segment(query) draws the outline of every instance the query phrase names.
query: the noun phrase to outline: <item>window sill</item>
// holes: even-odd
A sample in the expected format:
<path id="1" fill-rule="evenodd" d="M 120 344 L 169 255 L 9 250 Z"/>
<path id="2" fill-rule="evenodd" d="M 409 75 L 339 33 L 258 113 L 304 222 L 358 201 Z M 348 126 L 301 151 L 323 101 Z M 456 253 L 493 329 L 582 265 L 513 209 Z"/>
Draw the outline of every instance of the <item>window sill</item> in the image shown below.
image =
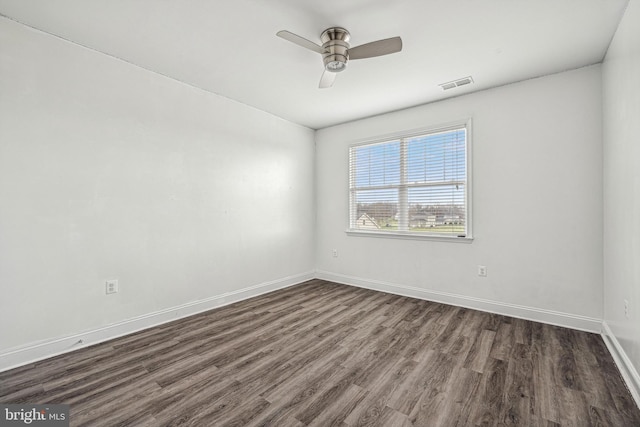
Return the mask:
<path id="1" fill-rule="evenodd" d="M 425 240 L 458 243 L 466 243 L 468 244 L 473 242 L 473 237 L 456 237 L 441 235 L 427 235 L 405 232 L 387 232 L 365 231 L 347 229 L 346 234 L 350 236 L 365 237 L 375 237 L 414 240 Z"/>

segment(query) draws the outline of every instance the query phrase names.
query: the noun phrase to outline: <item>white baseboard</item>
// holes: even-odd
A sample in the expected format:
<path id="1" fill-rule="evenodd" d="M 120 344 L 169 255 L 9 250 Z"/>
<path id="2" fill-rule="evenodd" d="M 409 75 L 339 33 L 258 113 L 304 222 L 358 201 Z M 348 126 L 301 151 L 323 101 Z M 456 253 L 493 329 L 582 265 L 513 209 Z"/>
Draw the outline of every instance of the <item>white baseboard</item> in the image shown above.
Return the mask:
<path id="1" fill-rule="evenodd" d="M 466 296 L 444 292 L 424 289 L 415 287 L 350 276 L 323 271 L 316 271 L 316 278 L 356 286 L 373 290 L 453 305 L 539 322 L 590 332 L 601 333 L 602 319 L 588 317 L 549 310 L 501 302 Z"/>
<path id="2" fill-rule="evenodd" d="M 96 329 L 72 335 L 49 340 L 9 350 L 0 354 L 0 372 L 48 358 L 119 337 L 181 318 L 186 317 L 280 289 L 295 285 L 314 278 L 314 271 L 287 277 L 196 301 L 136 317 Z"/>
<path id="3" fill-rule="evenodd" d="M 298 284 L 311 279 L 317 278 L 389 293 L 422 299 L 520 318 L 591 332 L 602 333 L 602 323 L 600 319 L 535 308 L 442 292 L 322 271 L 304 273 L 260 284 L 235 291 L 188 303 L 129 319 L 100 328 L 72 335 L 49 340 L 10 350 L 0 354 L 0 372 L 92 345 L 195 314 Z M 636 395 L 638 389 L 636 380 Z"/>
<path id="4" fill-rule="evenodd" d="M 602 337 L 620 372 L 638 407 L 640 407 L 640 375 L 634 366 L 619 342 L 611 330 L 605 320 L 602 324 L 603 328 Z"/>

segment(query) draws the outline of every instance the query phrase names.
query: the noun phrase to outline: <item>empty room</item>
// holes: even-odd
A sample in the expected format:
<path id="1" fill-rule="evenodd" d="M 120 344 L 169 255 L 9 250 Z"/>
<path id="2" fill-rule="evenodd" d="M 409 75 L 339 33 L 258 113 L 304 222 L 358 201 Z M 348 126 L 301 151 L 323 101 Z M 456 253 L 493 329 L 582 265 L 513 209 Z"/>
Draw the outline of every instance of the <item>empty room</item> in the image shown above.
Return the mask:
<path id="1" fill-rule="evenodd" d="M 640 0 L 333 1 L 287 0 L 186 1 L 0 0 L 0 425 L 115 426 L 640 426 Z"/>

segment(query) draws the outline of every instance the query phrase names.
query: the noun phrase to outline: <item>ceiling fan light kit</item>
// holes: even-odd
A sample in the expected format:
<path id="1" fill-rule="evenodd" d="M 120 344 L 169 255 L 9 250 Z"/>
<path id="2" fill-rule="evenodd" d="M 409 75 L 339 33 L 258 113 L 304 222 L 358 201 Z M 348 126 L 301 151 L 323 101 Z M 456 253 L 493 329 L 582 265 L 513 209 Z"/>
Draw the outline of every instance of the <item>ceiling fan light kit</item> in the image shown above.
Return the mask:
<path id="1" fill-rule="evenodd" d="M 339 72 L 345 69 L 348 58 L 348 54 L 350 35 L 348 31 L 338 27 L 325 30 L 321 35 L 322 46 L 323 50 L 323 60 L 326 70 L 330 72 Z"/>
<path id="2" fill-rule="evenodd" d="M 361 59 L 385 55 L 402 51 L 402 41 L 400 37 L 396 37 L 372 42 L 352 48 L 350 48 L 350 34 L 346 29 L 338 27 L 332 27 L 323 31 L 320 37 L 322 44 L 321 46 L 300 36 L 285 30 L 279 31 L 276 35 L 282 38 L 305 48 L 321 54 L 323 58 L 324 67 L 324 71 L 321 77 L 319 87 L 322 88 L 327 88 L 332 86 L 337 73 L 344 71 L 349 59 Z"/>

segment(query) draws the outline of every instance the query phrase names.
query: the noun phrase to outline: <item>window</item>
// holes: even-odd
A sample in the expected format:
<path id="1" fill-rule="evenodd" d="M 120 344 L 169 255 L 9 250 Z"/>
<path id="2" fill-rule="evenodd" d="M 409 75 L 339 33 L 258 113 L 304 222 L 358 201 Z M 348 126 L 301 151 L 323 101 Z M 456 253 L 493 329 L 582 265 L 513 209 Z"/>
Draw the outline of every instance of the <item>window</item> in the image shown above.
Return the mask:
<path id="1" fill-rule="evenodd" d="M 470 121 L 435 129 L 417 132 L 351 146 L 349 150 L 350 190 L 350 224 L 349 231 L 368 234 L 453 238 L 471 238 L 470 215 L 469 145 Z"/>

